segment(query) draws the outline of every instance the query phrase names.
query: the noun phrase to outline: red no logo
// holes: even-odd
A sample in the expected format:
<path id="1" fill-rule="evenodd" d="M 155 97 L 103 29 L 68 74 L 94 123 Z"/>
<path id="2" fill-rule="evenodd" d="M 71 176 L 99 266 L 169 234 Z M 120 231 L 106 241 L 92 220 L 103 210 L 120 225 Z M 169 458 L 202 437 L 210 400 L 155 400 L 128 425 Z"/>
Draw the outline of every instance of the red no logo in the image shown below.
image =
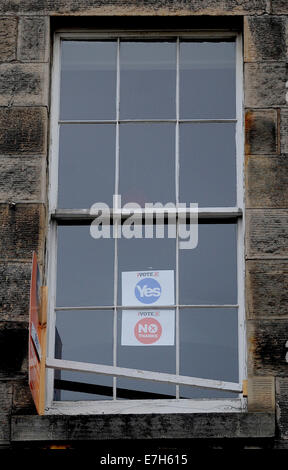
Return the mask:
<path id="1" fill-rule="evenodd" d="M 162 327 L 158 320 L 154 318 L 146 318 L 139 320 L 136 324 L 134 328 L 134 332 L 136 339 L 140 342 L 144 344 L 150 344 L 154 343 L 160 339 L 162 332 Z"/>

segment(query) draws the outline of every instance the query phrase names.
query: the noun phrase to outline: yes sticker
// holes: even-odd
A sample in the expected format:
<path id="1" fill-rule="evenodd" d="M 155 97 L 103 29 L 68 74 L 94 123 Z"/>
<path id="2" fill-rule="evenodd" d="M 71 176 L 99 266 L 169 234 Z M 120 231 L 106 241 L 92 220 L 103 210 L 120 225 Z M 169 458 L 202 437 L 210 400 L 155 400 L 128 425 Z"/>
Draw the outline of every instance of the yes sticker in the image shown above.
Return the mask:
<path id="1" fill-rule="evenodd" d="M 135 295 L 137 299 L 141 302 L 145 304 L 149 304 L 154 303 L 158 300 L 161 294 L 161 286 L 158 281 L 152 278 L 146 278 L 148 279 L 143 279 L 139 281 L 136 285 L 135 290 Z"/>
<path id="2" fill-rule="evenodd" d="M 174 270 L 160 270 L 158 271 L 149 271 L 127 272 L 122 272 L 122 306 L 154 305 L 174 305 Z"/>

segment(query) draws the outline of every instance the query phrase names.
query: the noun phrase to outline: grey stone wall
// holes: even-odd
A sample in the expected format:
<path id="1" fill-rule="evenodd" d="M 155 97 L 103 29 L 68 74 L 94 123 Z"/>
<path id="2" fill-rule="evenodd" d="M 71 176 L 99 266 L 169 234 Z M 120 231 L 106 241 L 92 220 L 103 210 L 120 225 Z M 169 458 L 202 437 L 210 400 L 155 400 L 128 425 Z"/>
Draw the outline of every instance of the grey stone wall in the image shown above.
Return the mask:
<path id="1" fill-rule="evenodd" d="M 288 178 L 287 174 L 288 142 L 287 66 L 288 58 L 288 0 L 40 0 L 2 0 L 0 7 L 0 282 L 0 444 L 8 445 L 11 438 L 11 415 L 35 414 L 27 384 L 27 338 L 30 270 L 32 250 L 36 250 L 42 267 L 44 263 L 45 238 L 47 227 L 46 217 L 47 191 L 47 164 L 49 135 L 50 51 L 51 47 L 50 28 L 51 16 L 144 16 L 164 17 L 225 16 L 243 16 L 244 28 L 245 145 L 246 256 L 246 295 L 248 358 L 248 371 L 251 391 L 257 390 L 257 379 L 265 378 L 270 387 L 276 382 L 276 398 L 277 436 L 274 447 L 285 447 L 288 442 L 288 368 L 285 345 L 288 338 L 288 315 L 287 302 L 288 268 L 287 228 L 288 218 Z M 250 410 L 261 409 L 261 397 L 256 397 L 257 408 L 251 397 Z"/>

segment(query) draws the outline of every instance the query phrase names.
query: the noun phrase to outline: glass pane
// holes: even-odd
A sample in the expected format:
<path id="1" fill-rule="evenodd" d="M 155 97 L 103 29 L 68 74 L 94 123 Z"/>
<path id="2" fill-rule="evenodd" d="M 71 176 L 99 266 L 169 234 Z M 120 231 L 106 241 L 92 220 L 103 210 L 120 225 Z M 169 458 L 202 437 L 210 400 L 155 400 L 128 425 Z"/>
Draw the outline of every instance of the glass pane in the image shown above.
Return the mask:
<path id="1" fill-rule="evenodd" d="M 57 306 L 72 306 L 113 305 L 114 277 L 114 239 L 101 239 L 97 240 L 91 237 L 90 232 L 90 226 L 59 226 L 58 231 L 57 298 Z"/>
<path id="2" fill-rule="evenodd" d="M 180 304 L 237 304 L 237 242 L 236 235 L 237 231 L 236 224 L 198 224 L 198 246 L 194 249 L 179 249 L 179 286 Z"/>
<path id="3" fill-rule="evenodd" d="M 65 311 L 57 312 L 56 326 L 58 331 L 56 345 L 56 358 L 75 361 L 109 365 L 113 365 L 113 311 Z M 65 371 L 61 371 L 61 377 L 57 376 L 57 379 L 68 381 L 85 383 L 89 385 L 102 385 L 110 388 L 96 389 L 96 393 L 86 393 L 82 391 L 76 391 L 66 390 L 60 392 L 60 400 L 72 400 L 107 399 L 112 391 L 112 377 L 108 377 L 92 374 Z M 83 389 L 83 384 L 80 390 Z"/>
<path id="4" fill-rule="evenodd" d="M 232 206 L 236 205 L 236 157 L 235 126 L 233 123 L 229 124 L 213 123 L 214 124 L 203 123 L 201 124 L 182 124 L 180 127 L 180 202 L 187 203 L 193 202 L 203 207 L 215 207 Z"/>
<path id="5" fill-rule="evenodd" d="M 118 241 L 118 299 L 120 305 L 122 302 L 122 274 L 129 272 L 158 272 L 164 270 L 175 272 L 176 248 L 176 243 L 175 239 L 161 238 L 150 239 L 132 239 L 130 240 L 122 238 Z M 157 305 L 170 305 L 174 302 L 161 302 L 161 296 Z M 134 290 L 136 282 L 130 288 Z M 171 290 L 175 287 L 172 285 Z"/>
<path id="6" fill-rule="evenodd" d="M 57 371 L 58 375 L 54 382 L 54 401 L 64 401 L 109 400 L 113 399 L 113 378 L 111 377 L 77 372 L 63 371 Z"/>
<path id="7" fill-rule="evenodd" d="M 143 206 L 146 202 L 153 203 L 157 202 L 166 203 L 175 201 L 175 126 L 170 124 L 126 124 L 120 126 L 120 193 L 122 197 L 122 203 L 135 202 Z"/>
<path id="8" fill-rule="evenodd" d="M 163 372 L 175 374 L 176 370 L 175 327 L 175 313 L 173 309 L 168 311 L 154 311 L 150 310 L 142 311 L 118 311 L 118 335 L 117 362 L 118 366 L 132 369 Z M 140 391 L 148 393 L 141 398 L 157 398 L 157 395 L 151 397 L 149 393 L 165 395 L 175 398 L 175 386 L 167 384 L 153 383 L 153 382 L 119 378 L 117 381 L 117 387 L 131 390 L 131 398 L 139 398 L 139 395 L 133 396 L 133 391 Z M 158 325 L 157 338 L 140 337 L 142 332 L 145 337 L 145 326 L 154 327 Z M 139 334 L 137 327 L 140 322 L 142 327 Z M 162 326 L 160 329 L 159 324 Z"/>
<path id="9" fill-rule="evenodd" d="M 235 88 L 236 84 L 235 73 L 235 42 L 183 42 L 180 46 L 180 119 L 188 119 L 235 118 L 236 95 Z"/>
<path id="10" fill-rule="evenodd" d="M 100 119 L 115 119 L 116 115 L 116 53 L 117 47 L 115 42 L 75 41 L 63 41 L 61 51 L 61 88 L 60 92 L 61 100 L 60 113 L 61 119 L 75 119 L 79 120 Z"/>
<path id="11" fill-rule="evenodd" d="M 220 380 L 231 382 L 238 383 L 238 317 L 236 308 L 212 308 L 188 309 L 180 309 L 180 374 L 193 377 Z M 204 398 L 232 397 L 237 398 L 237 393 L 201 390 L 190 387 L 180 387 L 180 393 L 181 397 L 192 398 Z"/>
<path id="12" fill-rule="evenodd" d="M 120 84 L 121 88 L 120 97 L 120 115 L 121 119 L 144 119 L 175 118 L 176 74 L 176 43 L 135 42 L 127 43 L 122 42 L 120 50 Z"/>
<path id="13" fill-rule="evenodd" d="M 59 160 L 59 176 L 58 207 L 65 208 L 90 208 L 95 202 L 103 202 L 112 207 L 112 196 L 114 192 L 115 152 L 115 126 L 111 125 L 66 125 L 61 126 L 60 137 Z"/>

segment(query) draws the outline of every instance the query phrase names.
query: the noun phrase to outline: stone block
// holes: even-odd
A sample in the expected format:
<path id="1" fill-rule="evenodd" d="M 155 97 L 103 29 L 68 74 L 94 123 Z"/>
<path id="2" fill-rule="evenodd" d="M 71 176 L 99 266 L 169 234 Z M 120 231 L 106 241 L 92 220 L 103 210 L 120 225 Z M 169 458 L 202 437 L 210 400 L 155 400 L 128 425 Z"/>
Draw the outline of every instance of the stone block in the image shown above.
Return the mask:
<path id="1" fill-rule="evenodd" d="M 253 261 L 246 262 L 246 285 L 247 307 L 247 318 L 256 318 L 288 317 L 288 261 L 273 261 L 269 260 L 263 261 Z"/>
<path id="2" fill-rule="evenodd" d="M 288 109 L 281 109 L 280 116 L 280 143 L 281 153 L 283 153 L 288 154 Z M 287 96 L 287 100 L 288 98 L 288 88 L 286 88 Z"/>
<path id="3" fill-rule="evenodd" d="M 0 320 L 14 321 L 29 320 L 29 301 L 30 291 L 31 269 L 31 263 L 2 263 L 0 265 Z"/>
<path id="4" fill-rule="evenodd" d="M 246 179 L 245 183 L 246 189 L 246 208 L 288 208 L 288 159 L 286 156 L 276 157 L 247 156 L 246 161 Z"/>
<path id="5" fill-rule="evenodd" d="M 249 259 L 262 259 L 266 258 L 275 259 L 288 258 L 287 230 L 288 224 L 288 210 L 280 209 L 247 209 L 246 214 L 246 257 Z"/>
<path id="6" fill-rule="evenodd" d="M 278 153 L 278 126 L 277 111 L 272 109 L 268 110 L 247 110 L 245 118 L 245 151 L 246 155 L 269 155 Z"/>
<path id="7" fill-rule="evenodd" d="M 18 60 L 32 62 L 47 62 L 49 59 L 50 46 L 49 25 L 49 16 L 44 17 L 35 16 L 31 17 L 20 17 L 19 21 L 18 38 Z"/>
<path id="8" fill-rule="evenodd" d="M 48 106 L 49 74 L 48 64 L 18 64 L 0 64 L 0 106 Z"/>
<path id="9" fill-rule="evenodd" d="M 288 378 L 276 378 L 276 407 L 277 425 L 278 429 L 281 439 L 285 439 L 288 440 Z"/>
<path id="10" fill-rule="evenodd" d="M 248 62 L 275 61 L 285 61 L 287 56 L 286 37 L 287 17 L 267 16 L 262 17 L 256 16 L 248 16 L 244 18 L 244 60 Z"/>
<path id="11" fill-rule="evenodd" d="M 2 260 L 26 260 L 31 263 L 33 251 L 37 252 L 39 261 L 41 261 L 45 239 L 46 232 L 45 227 L 45 208 L 43 204 L 18 204 L 12 207 L 7 204 L 0 204 L 0 225 L 1 229 L 0 250 Z"/>
<path id="12" fill-rule="evenodd" d="M 31 201 L 44 202 L 44 194 L 46 186 L 45 182 L 46 172 L 46 165 L 43 157 L 36 156 L 34 157 L 24 157 L 0 156 L 0 202 L 8 202 Z"/>
<path id="13" fill-rule="evenodd" d="M 286 94 L 287 68 L 286 63 L 249 63 L 245 64 L 245 103 L 246 107 L 256 108 L 275 107 L 286 106 Z"/>
<path id="14" fill-rule="evenodd" d="M 276 376 L 283 377 L 287 376 L 287 372 L 288 364 L 286 358 L 287 352 L 288 350 L 286 345 L 288 338 L 288 321 L 285 319 L 269 320 L 260 319 L 262 320 L 250 320 L 247 322 L 248 350 L 248 376 Z"/>
<path id="15" fill-rule="evenodd" d="M 46 154 L 47 132 L 47 109 L 43 107 L 15 107 L 13 108 L 0 108 L 0 155 L 7 154 L 15 155 L 24 154 Z"/>
<path id="16" fill-rule="evenodd" d="M 9 62 L 15 60 L 16 56 L 17 27 L 17 18 L 3 18 L 3 16 L 0 20 L 0 62 Z"/>

